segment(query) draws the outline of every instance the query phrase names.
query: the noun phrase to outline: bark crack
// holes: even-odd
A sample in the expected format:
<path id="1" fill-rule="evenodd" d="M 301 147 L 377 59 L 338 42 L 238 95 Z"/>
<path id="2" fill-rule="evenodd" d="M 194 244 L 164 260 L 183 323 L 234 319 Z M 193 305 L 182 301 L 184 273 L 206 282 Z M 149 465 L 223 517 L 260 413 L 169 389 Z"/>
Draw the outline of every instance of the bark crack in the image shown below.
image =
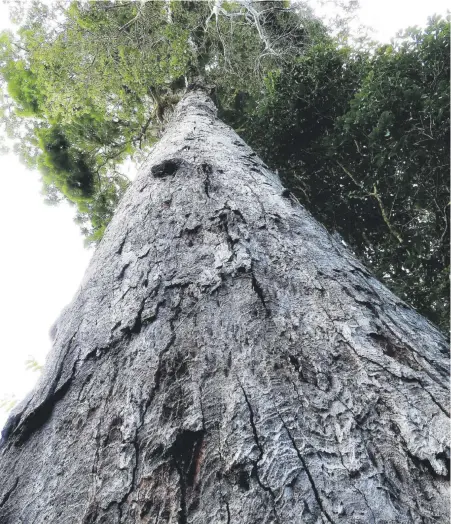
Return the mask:
<path id="1" fill-rule="evenodd" d="M 266 492 L 270 494 L 272 501 L 274 514 L 277 522 L 281 522 L 280 521 L 276 508 L 276 498 L 274 492 L 270 486 L 264 484 L 260 478 L 258 470 L 258 465 L 263 457 L 264 453 L 264 449 L 260 442 L 255 422 L 255 416 L 254 411 L 251 404 L 248 396 L 243 386 L 239 380 L 238 382 L 239 384 L 244 396 L 245 400 L 249 413 L 249 417 L 253 435 L 254 440 L 257 447 L 259 451 L 259 455 L 256 460 L 252 460 L 253 465 L 251 473 L 255 478 L 260 487 Z"/>
<path id="2" fill-rule="evenodd" d="M 419 378 L 410 376 L 399 375 L 382 364 L 372 359 L 365 355 L 361 355 L 346 339 L 342 339 L 345 343 L 359 359 L 363 359 L 379 367 L 387 373 L 403 382 L 413 382 L 418 383 L 423 390 L 429 395 L 431 399 L 444 414 L 450 419 L 450 415 L 448 412 L 424 385 Z M 374 309 L 375 314 L 394 337 L 404 343 L 380 317 Z M 340 336 L 341 334 L 335 327 L 335 320 L 331 317 L 326 308 L 322 307 L 323 310 L 331 322 L 334 329 Z M 346 290 L 336 279 L 332 278 L 331 279 L 338 283 L 346 291 Z M 412 369 L 408 365 L 401 363 L 399 364 Z M 422 370 L 429 376 L 429 374 L 422 366 Z M 405 393 L 401 392 L 406 399 Z M 412 348 L 408 344 L 407 348 Z M 414 353 L 418 354 L 417 352 L 413 351 Z M 352 295 L 348 295 L 353 298 Z M 357 303 L 363 303 L 357 301 Z"/>
<path id="3" fill-rule="evenodd" d="M 435 454 L 434 459 L 442 461 L 447 473 L 444 474 L 436 470 L 430 460 L 426 458 L 421 458 L 417 456 L 408 448 L 408 444 L 398 427 L 393 422 L 392 427 L 394 432 L 400 439 L 403 445 L 403 448 L 406 454 L 420 471 L 421 470 L 421 466 L 428 471 L 433 478 L 442 480 L 443 479 L 450 480 L 450 448 L 446 447 L 444 451 Z"/>
<path id="4" fill-rule="evenodd" d="M 212 167 L 210 164 L 206 163 L 202 163 L 201 167 L 201 171 L 204 175 L 204 182 L 203 180 L 204 190 L 207 197 L 210 197 L 211 181 L 210 176 L 211 178 L 212 172 Z"/>
<path id="5" fill-rule="evenodd" d="M 396 327 L 396 323 L 387 310 L 381 310 L 368 300 L 361 300 L 354 296 L 350 291 L 343 283 L 329 275 L 321 275 L 332 280 L 338 284 L 346 294 L 358 304 L 366 307 L 372 312 L 374 316 L 380 320 L 383 327 L 391 334 L 394 339 L 413 354 L 423 359 L 443 378 L 448 379 L 448 370 L 421 353 L 394 331 L 393 327 L 388 324 L 387 319 L 391 321 L 392 325 Z M 362 289 L 374 296 L 378 298 L 379 302 L 378 307 L 383 301 L 372 285 L 369 281 L 371 277 L 370 273 L 365 273 L 362 269 L 351 264 L 354 269 L 351 271 L 358 271 L 362 276 L 361 278 L 366 286 L 363 287 L 358 284 L 353 284 L 358 291 Z M 423 371 L 430 376 L 433 380 L 437 380 L 435 377 L 431 376 L 429 371 L 420 363 L 416 360 Z M 441 407 L 439 408 L 449 417 L 448 412 Z M 388 342 L 395 344 L 397 342 L 392 342 L 388 340 Z M 445 346 L 444 351 L 449 351 Z M 408 367 L 412 367 L 409 363 Z"/>
<path id="6" fill-rule="evenodd" d="M 392 327 L 388 325 L 389 324 L 383 320 L 383 324 L 391 334 L 403 344 L 408 347 L 408 349 L 422 359 L 423 359 L 430 365 L 432 369 L 436 370 L 439 375 L 440 375 L 448 381 L 449 375 L 449 369 L 443 367 L 438 363 L 417 351 L 414 347 L 406 341 L 401 338 L 401 336 L 394 332 Z M 395 327 L 396 323 L 387 312 L 385 317 L 388 317 Z"/>
<path id="7" fill-rule="evenodd" d="M 94 486 L 93 493 L 93 499 L 96 495 L 95 486 L 96 479 L 98 476 L 98 467 L 100 452 L 101 439 L 100 430 L 103 423 L 104 423 L 105 417 L 101 414 L 96 429 L 96 434 L 94 438 L 96 442 L 96 447 L 93 464 L 91 469 L 93 475 L 92 484 Z M 107 395 L 106 395 L 102 413 L 106 413 L 107 400 L 112 397 L 119 370 L 118 366 L 114 366 L 112 376 L 110 379 L 110 386 Z M 92 507 L 90 498 L 85 514 L 83 516 L 82 522 L 85 523 L 94 522 L 98 512 L 97 504 L 93 507 Z M 110 504 L 118 504 L 115 500 Z M 122 511 L 118 508 L 120 513 Z"/>
<path id="8" fill-rule="evenodd" d="M 238 239 L 232 237 L 229 230 L 229 214 L 232 210 L 226 205 L 223 210 L 219 213 L 218 217 L 226 235 L 226 239 L 228 246 L 230 250 L 234 254 L 234 247 L 238 240 Z"/>
<path id="9" fill-rule="evenodd" d="M 262 218 L 264 219 L 265 224 L 267 224 L 267 220 L 266 219 L 267 213 L 265 208 L 261 200 L 257 194 L 249 184 L 244 185 L 248 188 L 259 204 L 261 211 Z M 255 183 L 255 179 L 251 174 L 251 176 Z"/>
<path id="10" fill-rule="evenodd" d="M 174 326 L 174 322 L 178 315 L 181 308 L 176 308 L 175 313 L 169 322 L 171 333 L 169 340 L 159 354 L 157 368 L 154 377 L 154 385 L 149 395 L 144 404 L 144 408 L 140 412 L 140 418 L 136 428 L 135 434 L 131 444 L 133 445 L 135 452 L 135 462 L 132 471 L 132 477 L 128 491 L 124 495 L 118 503 L 119 515 L 120 515 L 119 522 L 121 522 L 123 509 L 122 507 L 135 489 L 137 482 L 137 473 L 139 465 L 140 447 L 140 432 L 144 426 L 146 414 L 155 397 L 156 393 L 159 389 L 161 380 L 163 362 L 163 358 L 175 342 L 176 336 Z M 186 520 L 184 521 L 180 521 L 180 524 L 185 524 Z M 159 305 L 163 303 L 163 300 Z"/>
<path id="11" fill-rule="evenodd" d="M 9 490 L 7 490 L 2 499 L 0 502 L 0 508 L 4 506 L 9 499 L 12 494 L 17 487 L 17 486 L 19 482 L 19 477 L 16 477 L 16 478 L 12 486 Z"/>
<path id="12" fill-rule="evenodd" d="M 139 447 L 138 438 L 139 428 L 137 428 L 132 442 L 131 443 L 134 448 L 135 454 L 134 452 L 135 460 L 132 470 L 132 477 L 128 491 L 124 494 L 120 501 L 117 503 L 118 507 L 119 515 L 119 523 L 123 522 L 122 521 L 123 511 L 123 506 L 126 502 L 129 497 L 133 492 L 135 488 L 136 482 L 136 478 L 139 465 L 139 453 L 140 449 Z"/>
<path id="13" fill-rule="evenodd" d="M 372 464 L 375 470 L 377 475 L 381 475 L 377 468 L 377 465 L 374 458 L 369 450 L 368 444 L 365 437 L 365 429 L 362 425 L 363 420 L 367 415 L 366 413 L 363 417 L 357 414 L 350 408 L 336 395 L 334 400 L 335 400 L 341 404 L 347 412 L 351 414 L 360 433 L 361 442 L 369 460 Z M 338 440 L 336 435 L 335 440 L 337 444 L 337 450 L 341 461 L 343 466 L 350 474 L 350 478 L 352 477 L 351 472 L 345 465 L 343 461 L 343 457 L 338 447 Z M 372 509 L 369 505 L 366 498 L 365 494 L 355 486 L 354 486 L 357 491 L 361 494 L 367 504 L 368 507 L 373 515 L 374 517 L 374 513 Z M 301 401 L 297 388 L 297 387 L 290 377 L 290 381 L 297 395 L 299 401 Z M 298 370 L 295 365 L 296 372 Z"/>
<path id="14" fill-rule="evenodd" d="M 257 295 L 265 311 L 265 315 L 267 319 L 271 314 L 271 311 L 266 301 L 263 290 L 255 275 L 255 271 L 252 263 L 251 266 L 251 278 L 252 288 L 253 290 Z"/>
<path id="15" fill-rule="evenodd" d="M 225 502 L 226 507 L 227 517 L 227 524 L 230 524 L 231 520 L 231 516 L 230 509 L 228 501 Z"/>
<path id="16" fill-rule="evenodd" d="M 187 524 L 188 515 L 187 500 L 188 491 L 193 489 L 195 485 L 202 449 L 205 434 L 204 430 L 197 431 L 183 430 L 177 436 L 174 442 L 168 452 L 172 459 L 173 464 L 179 475 L 180 499 L 179 524 Z"/>
<path id="17" fill-rule="evenodd" d="M 335 524 L 333 520 L 325 508 L 317 487 L 315 483 L 312 475 L 307 465 L 305 460 L 300 451 L 292 435 L 283 418 L 280 413 L 278 413 L 284 427 L 292 444 L 303 467 L 306 473 L 312 488 L 315 498 L 320 509 L 326 518 L 331 524 Z"/>

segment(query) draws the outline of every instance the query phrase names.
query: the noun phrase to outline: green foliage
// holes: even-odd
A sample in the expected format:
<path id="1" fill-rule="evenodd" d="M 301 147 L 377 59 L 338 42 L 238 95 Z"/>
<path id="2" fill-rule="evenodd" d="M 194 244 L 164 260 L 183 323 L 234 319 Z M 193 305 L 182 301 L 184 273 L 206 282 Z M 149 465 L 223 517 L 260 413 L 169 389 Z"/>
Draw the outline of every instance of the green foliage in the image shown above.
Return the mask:
<path id="1" fill-rule="evenodd" d="M 5 413 L 9 413 L 16 405 L 18 403 L 18 399 L 14 396 L 13 395 L 9 395 L 4 397 L 0 398 L 0 411 L 4 411 Z"/>
<path id="2" fill-rule="evenodd" d="M 43 365 L 39 363 L 36 359 L 36 358 L 31 355 L 29 355 L 29 356 L 25 362 L 26 368 L 26 370 L 34 372 L 39 372 L 43 369 Z"/>
<path id="3" fill-rule="evenodd" d="M 371 70 L 364 76 L 359 90 L 351 102 L 349 109 L 338 121 L 331 149 L 338 153 L 345 168 L 356 176 L 356 180 L 348 179 L 348 206 L 357 199 L 372 200 L 374 211 L 350 237 L 352 244 L 358 246 L 358 252 L 368 260 L 384 280 L 403 297 L 436 322 L 445 327 L 449 318 L 448 286 L 449 252 L 448 246 L 449 224 L 449 72 L 449 22 L 435 17 L 424 31 L 415 28 L 407 31 L 392 45 L 379 48 L 371 61 Z"/>
<path id="4" fill-rule="evenodd" d="M 69 199 L 74 202 L 88 200 L 93 196 L 94 190 L 94 174 L 92 166 L 90 166 L 86 153 L 79 151 L 73 147 L 64 131 L 61 127 L 55 125 L 48 128 L 45 127 L 37 130 L 38 144 L 42 152 L 37 159 L 37 165 L 43 175 L 43 180 L 45 184 L 53 184 Z"/>
<path id="5" fill-rule="evenodd" d="M 24 117 L 33 116 L 40 116 L 40 93 L 37 84 L 36 76 L 27 68 L 23 60 L 10 61 L 4 71 L 4 77 L 8 84 L 8 94 L 18 103 L 17 114 Z"/>
<path id="6" fill-rule="evenodd" d="M 338 231 L 357 253 L 391 288 L 442 327 L 448 325 L 448 238 L 449 92 L 449 22 L 433 18 L 425 30 L 410 29 L 390 45 L 371 47 L 364 38 L 354 38 L 355 45 L 348 44 L 346 22 L 352 14 L 348 10 L 335 38 L 304 4 L 273 1 L 248 2 L 238 1 L 224 2 L 215 10 L 213 2 L 175 1 L 59 1 L 52 10 L 36 0 L 22 21 L 18 35 L 3 33 L 0 37 L 0 72 L 5 84 L 0 120 L 26 164 L 41 169 L 46 199 L 51 204 L 65 198 L 77 207 L 76 219 L 90 244 L 98 242 L 128 184 L 119 167 L 131 155 L 137 162 L 158 138 L 167 116 L 189 82 L 200 78 L 213 87 L 220 113 L 268 163 L 279 170 L 284 182 L 326 227 Z"/>
<path id="7" fill-rule="evenodd" d="M 16 149 L 27 165 L 41 169 L 46 200 L 53 204 L 64 198 L 77 206 L 77 221 L 90 242 L 98 242 L 127 184 L 118 166 L 132 154 L 137 162 L 147 147 L 156 141 L 165 118 L 189 81 L 200 76 L 209 82 L 230 91 L 240 85 L 257 92 L 264 71 L 283 61 L 283 50 L 286 46 L 294 57 L 300 50 L 303 36 L 297 15 L 280 7 L 280 2 L 261 2 L 244 9 L 240 2 L 223 3 L 219 17 L 212 16 L 212 5 L 206 2 L 60 1 L 52 8 L 35 0 L 22 20 L 17 36 L 4 32 L 0 37 L 0 73 L 6 84 L 2 107 L 2 121 L 10 137 L 16 140 Z M 287 38 L 281 38 L 280 28 L 287 32 Z M 259 31 L 255 23 L 257 12 L 260 20 Z M 267 50 L 274 40 L 274 49 Z"/>
<path id="8" fill-rule="evenodd" d="M 242 93 L 237 94 L 246 103 L 223 110 L 223 116 L 240 130 L 243 136 L 282 176 L 285 183 L 329 230 L 336 230 L 391 289 L 444 329 L 448 327 L 449 311 L 448 288 L 449 256 L 448 245 L 449 225 L 449 22 L 434 17 L 424 31 L 411 28 L 389 46 L 383 46 L 364 52 L 338 45 L 328 36 L 312 46 L 288 68 L 276 73 L 269 71 L 264 79 L 264 89 L 258 101 L 252 101 Z"/>

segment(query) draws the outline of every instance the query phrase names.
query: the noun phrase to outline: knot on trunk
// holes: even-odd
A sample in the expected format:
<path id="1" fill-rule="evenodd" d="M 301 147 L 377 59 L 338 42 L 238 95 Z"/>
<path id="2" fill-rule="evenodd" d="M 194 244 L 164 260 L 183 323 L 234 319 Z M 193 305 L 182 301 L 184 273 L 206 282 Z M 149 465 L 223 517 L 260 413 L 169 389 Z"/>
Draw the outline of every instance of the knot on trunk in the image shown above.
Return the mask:
<path id="1" fill-rule="evenodd" d="M 174 175 L 184 164 L 183 159 L 177 158 L 172 158 L 174 159 L 169 159 L 155 165 L 151 167 L 151 172 L 154 177 L 161 178 L 168 176 Z"/>

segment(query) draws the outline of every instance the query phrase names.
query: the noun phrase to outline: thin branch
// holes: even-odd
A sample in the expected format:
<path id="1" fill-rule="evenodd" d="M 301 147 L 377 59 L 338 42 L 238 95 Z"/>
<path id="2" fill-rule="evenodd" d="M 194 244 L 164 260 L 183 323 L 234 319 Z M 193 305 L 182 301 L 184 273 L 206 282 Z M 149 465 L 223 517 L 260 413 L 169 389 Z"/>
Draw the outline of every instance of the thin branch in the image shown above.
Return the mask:
<path id="1" fill-rule="evenodd" d="M 351 172 L 343 166 L 340 162 L 336 161 L 341 168 L 362 191 L 368 196 L 374 197 L 376 200 L 380 209 L 382 217 L 390 232 L 398 241 L 399 243 L 403 243 L 403 239 L 400 235 L 392 225 L 387 214 L 381 198 L 377 190 L 376 184 L 373 185 L 373 191 L 371 192 L 367 191 L 364 186 L 363 182 L 358 182 Z"/>
<path id="2" fill-rule="evenodd" d="M 403 243 L 403 239 L 402 238 L 399 234 L 394 228 L 390 222 L 386 212 L 381 198 L 377 191 L 376 184 L 374 184 L 373 187 L 373 192 L 367 194 L 370 196 L 373 196 L 377 201 L 384 221 L 389 229 L 391 233 L 399 242 L 399 243 Z"/>

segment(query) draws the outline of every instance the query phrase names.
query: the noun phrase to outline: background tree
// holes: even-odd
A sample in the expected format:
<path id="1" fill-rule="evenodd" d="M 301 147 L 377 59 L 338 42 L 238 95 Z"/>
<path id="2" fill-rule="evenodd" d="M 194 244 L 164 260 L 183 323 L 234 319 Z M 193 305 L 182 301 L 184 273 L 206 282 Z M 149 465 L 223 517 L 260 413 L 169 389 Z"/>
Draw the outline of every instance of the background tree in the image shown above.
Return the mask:
<path id="1" fill-rule="evenodd" d="M 325 37 L 296 60 L 292 68 L 269 73 L 264 80 L 264 88 L 258 101 L 247 100 L 242 92 L 243 106 L 223 111 L 223 115 L 272 166 L 278 169 L 285 183 L 303 204 L 331 230 L 336 230 L 386 284 L 446 330 L 449 320 L 449 185 L 449 22 L 434 17 L 424 30 L 412 29 L 400 35 L 393 45 L 377 47 L 370 52 L 356 51 L 352 47 L 340 46 L 333 39 Z"/>

